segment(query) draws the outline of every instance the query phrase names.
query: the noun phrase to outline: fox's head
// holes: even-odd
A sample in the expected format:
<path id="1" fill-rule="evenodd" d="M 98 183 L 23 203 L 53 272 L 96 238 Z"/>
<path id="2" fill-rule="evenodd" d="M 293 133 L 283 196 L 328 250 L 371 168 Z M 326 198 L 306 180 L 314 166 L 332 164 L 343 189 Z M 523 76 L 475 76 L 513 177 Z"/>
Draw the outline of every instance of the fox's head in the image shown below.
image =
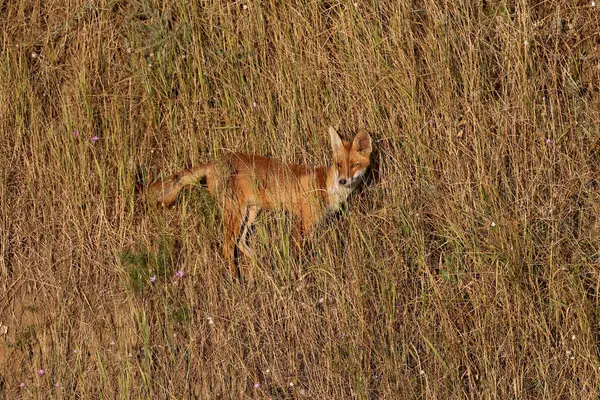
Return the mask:
<path id="1" fill-rule="evenodd" d="M 352 142 L 343 141 L 333 127 L 329 127 L 329 131 L 331 139 L 333 154 L 334 185 L 350 189 L 354 189 L 362 180 L 370 164 L 370 156 L 372 149 L 372 141 L 370 136 L 363 128 L 359 131 Z"/>

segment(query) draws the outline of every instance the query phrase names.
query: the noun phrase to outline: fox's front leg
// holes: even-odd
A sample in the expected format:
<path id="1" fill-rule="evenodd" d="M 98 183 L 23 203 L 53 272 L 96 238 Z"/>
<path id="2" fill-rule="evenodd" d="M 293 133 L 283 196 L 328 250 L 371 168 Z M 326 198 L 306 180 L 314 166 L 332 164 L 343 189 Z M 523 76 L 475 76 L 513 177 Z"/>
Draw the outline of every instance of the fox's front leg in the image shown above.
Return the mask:
<path id="1" fill-rule="evenodd" d="M 318 220 L 318 216 L 315 212 L 313 208 L 307 206 L 300 208 L 300 212 L 301 213 L 297 214 L 296 223 L 292 227 L 292 239 L 296 246 L 299 251 L 302 252 L 304 245 L 306 241 L 311 235 Z"/>

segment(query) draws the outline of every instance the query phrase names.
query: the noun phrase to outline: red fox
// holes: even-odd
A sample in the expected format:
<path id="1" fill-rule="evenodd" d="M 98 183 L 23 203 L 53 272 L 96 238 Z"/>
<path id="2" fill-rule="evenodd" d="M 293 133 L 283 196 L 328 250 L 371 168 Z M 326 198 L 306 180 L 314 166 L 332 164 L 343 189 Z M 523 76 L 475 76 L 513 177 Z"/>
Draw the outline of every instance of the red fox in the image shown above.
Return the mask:
<path id="1" fill-rule="evenodd" d="M 303 165 L 289 164 L 263 156 L 234 153 L 225 155 L 215 162 L 199 165 L 173 175 L 166 179 L 153 183 L 147 188 L 146 195 L 149 203 L 169 206 L 176 202 L 179 192 L 184 188 L 203 182 L 212 196 L 221 201 L 226 231 L 223 252 L 226 258 L 233 262 L 237 269 L 237 250 L 252 258 L 254 254 L 249 244 L 249 237 L 254 223 L 261 209 L 276 209 L 293 213 L 296 217 L 296 229 L 304 236 L 308 234 L 317 222 L 329 213 L 337 210 L 345 202 L 352 191 L 361 183 L 369 166 L 372 147 L 371 136 L 364 130 L 359 130 L 352 143 L 342 140 L 334 128 L 329 127 L 334 162 L 332 166 L 313 169 Z"/>

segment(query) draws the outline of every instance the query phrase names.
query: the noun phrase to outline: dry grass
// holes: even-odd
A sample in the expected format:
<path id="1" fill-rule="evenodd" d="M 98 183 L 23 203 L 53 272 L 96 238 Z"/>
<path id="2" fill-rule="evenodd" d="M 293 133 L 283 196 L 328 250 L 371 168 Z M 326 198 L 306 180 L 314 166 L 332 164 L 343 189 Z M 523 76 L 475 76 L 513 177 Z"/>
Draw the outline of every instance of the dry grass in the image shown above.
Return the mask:
<path id="1" fill-rule="evenodd" d="M 0 0 L 0 322 L 9 329 L 0 339 L 0 398 L 130 398 L 474 398 L 598 398 L 600 390 L 600 240 L 598 170 L 600 166 L 600 7 L 585 1 L 506 2 L 434 1 L 397 2 L 121 0 Z M 338 220 L 325 222 L 305 257 L 289 256 L 288 221 L 279 214 L 264 214 L 254 241 L 259 258 L 244 266 L 254 279 L 244 284 L 228 281 L 225 263 L 219 256 L 220 215 L 203 191 L 187 192 L 176 209 L 147 209 L 134 195 L 137 168 L 149 181 L 227 150 L 247 151 L 314 166 L 328 162 L 330 154 L 326 128 L 336 124 L 347 138 L 364 126 L 377 141 L 378 172 L 373 183 L 352 200 Z"/>

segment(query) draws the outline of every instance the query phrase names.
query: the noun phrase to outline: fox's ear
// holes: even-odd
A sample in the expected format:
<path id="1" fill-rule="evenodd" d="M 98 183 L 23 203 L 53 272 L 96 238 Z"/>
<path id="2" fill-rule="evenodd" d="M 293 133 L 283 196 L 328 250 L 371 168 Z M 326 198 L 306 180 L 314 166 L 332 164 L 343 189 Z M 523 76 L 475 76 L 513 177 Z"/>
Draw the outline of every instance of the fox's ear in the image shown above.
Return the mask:
<path id="1" fill-rule="evenodd" d="M 354 138 L 352 146 L 356 151 L 366 156 L 369 156 L 372 150 L 372 142 L 371 138 L 369 134 L 365 129 L 361 129 Z"/>
<path id="2" fill-rule="evenodd" d="M 334 157 L 343 147 L 343 143 L 336 130 L 331 126 L 330 126 L 328 130 L 330 135 L 333 153 L 334 153 Z"/>

